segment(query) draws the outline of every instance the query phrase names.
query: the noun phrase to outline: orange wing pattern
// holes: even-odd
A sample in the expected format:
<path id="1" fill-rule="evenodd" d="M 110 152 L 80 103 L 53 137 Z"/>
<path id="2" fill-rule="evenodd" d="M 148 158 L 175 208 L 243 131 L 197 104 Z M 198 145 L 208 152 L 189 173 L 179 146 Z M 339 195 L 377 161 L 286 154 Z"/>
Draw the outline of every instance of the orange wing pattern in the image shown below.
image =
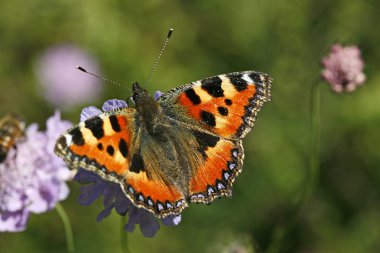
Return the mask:
<path id="1" fill-rule="evenodd" d="M 270 92 L 272 79 L 267 75 L 262 73 L 250 71 L 233 73 L 211 77 L 178 88 L 170 91 L 161 98 L 163 106 L 180 111 L 184 111 L 184 116 L 180 113 L 176 115 L 170 115 L 175 119 L 185 122 L 191 125 L 196 121 L 200 123 L 202 127 L 213 133 L 225 138 L 242 138 L 250 131 L 254 124 L 256 116 L 264 103 L 270 100 L 271 96 Z"/>
<path id="2" fill-rule="evenodd" d="M 197 170 L 195 175 L 191 178 L 190 185 L 190 201 L 193 202 L 209 203 L 219 196 L 230 196 L 232 192 L 232 185 L 237 175 L 241 172 L 244 154 L 242 144 L 241 146 L 241 141 L 232 141 L 224 139 L 220 139 L 213 147 L 208 147 L 205 153 L 205 160 L 202 166 Z"/>
<path id="3" fill-rule="evenodd" d="M 100 166 L 95 166 L 94 170 L 100 170 L 104 173 L 116 176 L 123 176 L 128 170 L 129 165 L 131 161 L 130 154 L 130 146 L 134 133 L 130 131 L 128 125 L 133 124 L 133 118 L 127 117 L 123 115 L 119 116 L 113 115 L 102 115 L 100 116 L 93 117 L 83 122 L 76 127 L 72 129 L 60 139 L 59 143 L 63 146 L 67 145 L 67 152 L 78 157 L 78 159 L 74 158 L 77 162 L 76 167 L 84 167 L 88 164 L 95 163 Z"/>
<path id="4" fill-rule="evenodd" d="M 251 71 L 245 71 L 215 76 L 191 83 L 172 90 L 162 96 L 159 100 L 168 118 L 190 128 L 203 129 L 201 136 L 196 136 L 198 142 L 202 144 L 200 150 L 204 158 L 203 163 L 197 168 L 189 183 L 190 202 L 209 203 L 219 196 L 230 196 L 233 182 L 241 170 L 244 156 L 241 140 L 253 127 L 257 115 L 264 103 L 271 100 L 271 87 L 272 79 L 267 74 Z"/>
<path id="5" fill-rule="evenodd" d="M 162 180 L 158 178 L 152 179 L 148 177 L 140 154 L 134 149 L 133 144 L 136 138 L 134 122 L 135 109 L 128 108 L 120 111 L 102 114 L 91 118 L 81 123 L 67 132 L 58 139 L 56 147 L 56 153 L 64 159 L 69 164 L 70 168 L 75 169 L 81 167 L 96 173 L 106 180 L 115 182 L 120 184 L 124 192 L 136 206 L 143 207 L 160 217 L 179 212 L 187 206 L 182 193 L 177 189 L 168 185 Z"/>
<path id="6" fill-rule="evenodd" d="M 188 205 L 183 194 L 175 187 L 167 184 L 163 181 L 158 179 L 153 180 L 148 178 L 145 172 L 141 172 L 139 173 L 127 173 L 126 177 L 124 181 L 124 191 L 133 201 L 137 206 L 146 208 L 147 209 L 159 217 L 164 217 L 168 215 L 174 214 L 178 214 L 184 209 L 188 206 Z"/>

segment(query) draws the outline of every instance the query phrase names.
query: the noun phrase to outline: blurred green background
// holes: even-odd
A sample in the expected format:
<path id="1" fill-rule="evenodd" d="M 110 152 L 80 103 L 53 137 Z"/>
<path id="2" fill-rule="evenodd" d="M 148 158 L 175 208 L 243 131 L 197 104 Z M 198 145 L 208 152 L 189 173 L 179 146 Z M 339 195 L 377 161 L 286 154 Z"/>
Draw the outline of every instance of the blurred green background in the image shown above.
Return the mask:
<path id="1" fill-rule="evenodd" d="M 376 32 L 380 19 L 380 2 L 373 0 L 356 1 L 346 0 L 329 1 L 303 0 L 280 1 L 248 0 L 226 1 L 176 1 L 154 0 L 150 1 L 94 0 L 90 1 L 2 0 L 0 4 L 0 113 L 12 112 L 19 113 L 30 123 L 37 122 L 42 126 L 55 109 L 45 101 L 34 71 L 35 62 L 44 49 L 60 43 L 71 43 L 85 50 L 98 59 L 104 76 L 129 85 L 133 81 L 145 81 L 170 26 L 176 30 L 147 89 L 152 93 L 156 90 L 166 91 L 179 85 L 217 74 L 253 69 L 268 73 L 274 78 L 272 94 L 273 100 L 264 107 L 252 132 L 244 140 L 246 158 L 243 172 L 236 180 L 232 199 L 223 198 L 210 205 L 192 205 L 183 212 L 181 224 L 176 227 L 162 227 L 153 239 L 144 238 L 138 228 L 128 238 L 132 252 L 220 252 L 230 244 L 240 244 L 257 252 L 380 252 L 380 105 L 380 71 L 380 33 Z M 346 45 L 356 44 L 361 48 L 366 67 L 367 83 L 352 94 L 334 95 L 326 84 L 321 81 L 321 164 L 317 187 L 306 207 L 281 242 L 282 227 L 290 221 L 294 207 L 305 185 L 309 169 L 310 131 L 310 90 L 312 85 L 320 80 L 320 60 L 337 41 Z M 121 218 L 115 213 L 98 224 L 95 219 L 102 207 L 99 201 L 87 208 L 78 204 L 79 184 L 70 183 L 71 195 L 62 203 L 72 221 L 77 252 L 121 252 L 119 234 Z M 64 229 L 55 210 L 40 215 L 32 215 L 25 233 L 0 233 L 0 252 L 66 252 Z M 114 98 L 125 99 L 130 95 L 130 91 L 111 84 L 104 84 L 104 90 L 99 98 L 90 103 L 82 104 L 62 111 L 63 118 L 77 123 L 82 108 L 89 105 L 101 106 L 104 100 Z"/>

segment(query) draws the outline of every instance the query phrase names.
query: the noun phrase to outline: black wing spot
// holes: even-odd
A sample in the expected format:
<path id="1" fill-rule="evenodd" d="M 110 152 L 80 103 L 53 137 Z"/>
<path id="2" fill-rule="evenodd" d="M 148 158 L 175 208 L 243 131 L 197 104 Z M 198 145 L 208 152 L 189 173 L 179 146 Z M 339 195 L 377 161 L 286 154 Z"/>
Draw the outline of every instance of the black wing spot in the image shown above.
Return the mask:
<path id="1" fill-rule="evenodd" d="M 98 143 L 97 147 L 99 150 L 103 150 L 103 146 L 102 143 Z"/>
<path id="2" fill-rule="evenodd" d="M 228 77 L 236 90 L 240 92 L 241 91 L 243 91 L 247 89 L 248 85 L 247 81 L 241 78 L 241 75 L 229 75 Z"/>
<path id="3" fill-rule="evenodd" d="M 218 108 L 218 112 L 223 116 L 227 116 L 228 114 L 228 109 L 225 107 L 219 106 Z"/>
<path id="4" fill-rule="evenodd" d="M 144 162 L 141 155 L 138 153 L 137 153 L 133 155 L 131 165 L 129 170 L 132 172 L 139 173 L 141 172 L 139 171 L 145 171 L 144 164 Z"/>
<path id="5" fill-rule="evenodd" d="M 80 146 L 84 145 L 85 143 L 81 130 L 77 127 L 68 132 L 72 136 L 72 140 L 75 145 Z"/>
<path id="6" fill-rule="evenodd" d="M 85 127 L 92 131 L 93 136 L 97 138 L 98 139 L 102 138 L 104 135 L 103 125 L 103 121 L 100 117 L 96 116 L 85 121 Z"/>
<path id="7" fill-rule="evenodd" d="M 112 128 L 115 132 L 119 132 L 121 131 L 121 127 L 120 126 L 116 115 L 111 115 L 109 118 Z"/>
<path id="8" fill-rule="evenodd" d="M 190 99 L 189 100 L 195 105 L 197 105 L 201 103 L 201 99 L 200 98 L 196 93 L 193 88 L 191 88 L 185 91 L 186 96 Z"/>
<path id="9" fill-rule="evenodd" d="M 205 149 L 209 147 L 215 147 L 218 142 L 221 139 L 218 137 L 204 132 L 198 131 L 193 131 L 194 136 L 195 136 L 197 141 L 201 147 Z"/>
<path id="10" fill-rule="evenodd" d="M 232 103 L 231 99 L 225 99 L 225 104 L 229 106 L 233 104 Z"/>
<path id="11" fill-rule="evenodd" d="M 106 147 L 108 148 L 106 149 L 107 153 L 111 156 L 113 156 L 115 151 L 113 147 L 113 146 L 110 145 Z"/>
<path id="12" fill-rule="evenodd" d="M 193 131 L 193 133 L 199 145 L 200 150 L 205 158 L 206 155 L 205 152 L 210 146 L 212 148 L 216 146 L 216 145 L 220 139 L 218 136 L 213 135 L 203 132 L 197 131 Z"/>
<path id="13" fill-rule="evenodd" d="M 202 85 L 201 84 L 202 89 L 207 91 L 207 93 L 213 97 L 224 97 L 224 92 L 221 86 L 222 85 L 222 81 L 220 77 L 216 76 L 214 77 L 205 79 L 201 81 Z"/>
<path id="14" fill-rule="evenodd" d="M 122 137 L 119 142 L 119 149 L 121 153 L 124 158 L 127 158 L 128 154 L 128 146 L 126 142 Z"/>
<path id="15" fill-rule="evenodd" d="M 65 136 L 61 136 L 57 141 L 57 144 L 55 145 L 59 145 L 61 149 L 66 149 L 68 146 L 66 139 L 66 137 Z M 6 150 L 5 150 L 3 146 L 3 149 L 1 145 L 0 147 L 0 153 L 4 152 L 5 153 L 8 151 Z M 71 138 L 73 138 L 72 136 Z"/>
<path id="16" fill-rule="evenodd" d="M 198 146 L 197 150 L 201 153 L 204 160 L 208 159 L 207 158 L 206 151 L 208 148 L 209 147 L 215 147 L 218 142 L 220 139 L 219 137 L 203 132 L 197 131 L 193 131 L 193 135 L 195 136 L 199 146 Z"/>
<path id="17" fill-rule="evenodd" d="M 216 125 L 216 120 L 214 115 L 213 114 L 206 111 L 202 110 L 200 114 L 202 121 L 203 121 L 208 125 L 212 127 L 215 127 Z"/>

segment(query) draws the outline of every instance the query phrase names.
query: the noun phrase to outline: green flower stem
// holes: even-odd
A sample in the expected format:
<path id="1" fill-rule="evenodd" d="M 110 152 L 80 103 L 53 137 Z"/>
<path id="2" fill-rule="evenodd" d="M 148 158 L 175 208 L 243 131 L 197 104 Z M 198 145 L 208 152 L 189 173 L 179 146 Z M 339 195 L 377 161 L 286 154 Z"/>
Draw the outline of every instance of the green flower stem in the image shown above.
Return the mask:
<path id="1" fill-rule="evenodd" d="M 320 163 L 319 159 L 320 143 L 320 89 L 318 81 L 312 86 L 311 103 L 311 136 L 310 165 L 309 163 L 310 169 L 308 177 L 308 182 L 305 189 L 303 196 L 301 199 L 301 205 L 299 209 L 299 213 L 301 213 L 304 207 L 310 198 L 317 184 L 319 175 L 319 171 Z"/>
<path id="2" fill-rule="evenodd" d="M 294 222 L 302 212 L 309 200 L 312 195 L 314 190 L 316 187 L 319 175 L 319 171 L 320 163 L 319 159 L 320 141 L 320 92 L 319 83 L 317 82 L 312 86 L 311 93 L 310 109 L 311 115 L 311 120 L 310 124 L 311 128 L 310 148 L 310 152 L 309 171 L 305 187 L 300 199 L 297 204 L 295 209 L 294 216 Z"/>
<path id="3" fill-rule="evenodd" d="M 66 238 L 67 250 L 68 253 L 74 253 L 74 241 L 72 229 L 70 221 L 68 216 L 62 205 L 59 202 L 56 206 L 57 213 L 58 213 L 61 219 L 64 226 Z"/>
<path id="4" fill-rule="evenodd" d="M 128 233 L 129 232 L 125 231 L 124 227 L 127 222 L 127 215 L 123 216 L 121 216 L 121 221 L 120 240 L 122 251 L 125 253 L 129 253 L 132 251 L 129 249 L 128 240 Z"/>
<path id="5" fill-rule="evenodd" d="M 311 129 L 310 134 L 310 151 L 309 170 L 307 178 L 304 189 L 290 217 L 287 222 L 278 225 L 274 230 L 272 237 L 272 242 L 267 251 L 269 253 L 282 252 L 285 245 L 285 241 L 287 236 L 293 228 L 298 218 L 302 213 L 304 209 L 312 195 L 316 187 L 318 180 L 320 163 L 319 159 L 320 141 L 320 91 L 319 82 L 315 82 L 311 89 L 310 110 L 311 119 L 310 126 Z"/>

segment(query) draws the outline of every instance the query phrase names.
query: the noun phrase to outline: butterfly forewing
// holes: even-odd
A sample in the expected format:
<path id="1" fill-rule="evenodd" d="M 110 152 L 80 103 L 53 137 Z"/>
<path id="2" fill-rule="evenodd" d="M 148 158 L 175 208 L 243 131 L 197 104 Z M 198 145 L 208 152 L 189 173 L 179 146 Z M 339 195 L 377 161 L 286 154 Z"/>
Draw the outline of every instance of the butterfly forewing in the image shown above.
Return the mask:
<path id="1" fill-rule="evenodd" d="M 147 166 L 148 159 L 142 157 L 138 130 L 135 120 L 136 110 L 132 108 L 127 108 L 121 110 L 111 111 L 88 119 L 68 131 L 58 139 L 55 151 L 60 156 L 69 164 L 72 169 L 82 168 L 96 173 L 106 180 L 118 183 L 120 184 L 124 192 L 135 205 L 144 208 L 158 216 L 163 217 L 172 214 L 177 214 L 188 205 L 183 199 L 183 195 L 179 190 L 163 181 L 159 170 L 154 171 Z"/>
<path id="2" fill-rule="evenodd" d="M 197 125 L 217 135 L 225 138 L 234 139 L 242 138 L 250 131 L 254 124 L 257 114 L 260 110 L 263 104 L 271 99 L 271 77 L 263 73 L 251 71 L 236 72 L 212 77 L 188 84 L 172 90 L 160 97 L 160 101 L 163 107 L 167 112 L 168 117 L 192 126 Z"/>

